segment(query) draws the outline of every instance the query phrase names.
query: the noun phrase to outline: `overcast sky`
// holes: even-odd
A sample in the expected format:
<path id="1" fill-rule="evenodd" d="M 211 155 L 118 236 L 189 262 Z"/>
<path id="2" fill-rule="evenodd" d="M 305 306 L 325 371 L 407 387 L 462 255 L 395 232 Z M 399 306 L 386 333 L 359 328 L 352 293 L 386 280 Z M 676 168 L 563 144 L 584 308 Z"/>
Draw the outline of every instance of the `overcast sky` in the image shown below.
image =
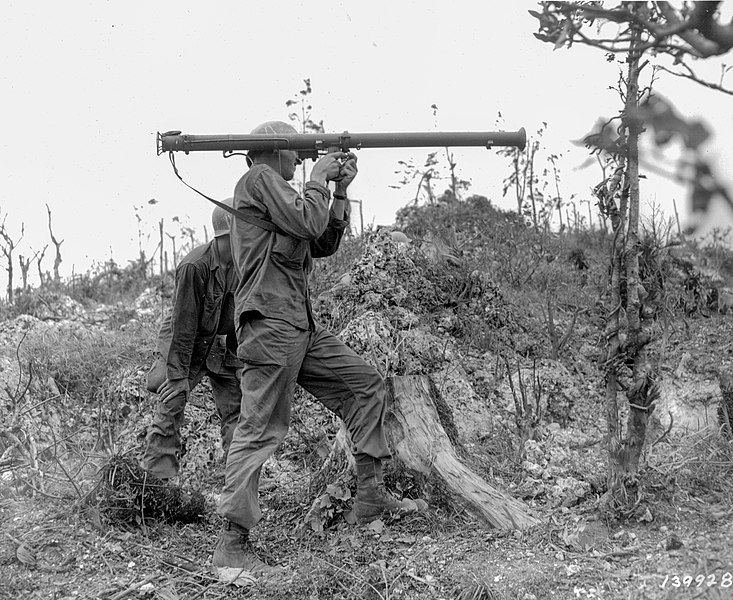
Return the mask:
<path id="1" fill-rule="evenodd" d="M 574 171 L 587 154 L 570 143 L 589 131 L 598 117 L 616 114 L 620 102 L 612 90 L 621 66 L 605 61 L 601 52 L 579 47 L 554 51 L 533 37 L 537 23 L 527 12 L 535 2 L 418 1 L 322 2 L 163 2 L 83 1 L 35 3 L 5 0 L 0 25 L 0 74 L 3 112 L 0 151 L 4 188 L 0 197 L 0 217 L 7 215 L 6 228 L 17 237 L 24 222 L 26 237 L 17 251 L 24 255 L 49 243 L 45 204 L 52 209 L 55 235 L 64 240 L 62 273 L 80 272 L 111 257 L 123 265 L 138 254 L 140 224 L 145 251 L 151 253 L 157 244 L 158 221 L 163 217 L 168 233 L 177 232 L 173 217 L 199 230 L 209 222 L 210 204 L 177 181 L 165 156 L 155 156 L 155 133 L 174 129 L 189 133 L 246 133 L 262 121 L 289 118 L 285 102 L 303 88 L 303 79 L 311 79 L 313 116 L 331 132 L 493 130 L 500 112 L 506 131 L 525 127 L 530 134 L 547 122 L 544 144 L 551 153 L 561 154 L 561 191 L 578 202 L 590 200 L 589 187 L 600 178 L 598 168 Z M 349 194 L 362 200 L 366 224 L 392 224 L 395 211 L 414 197 L 414 185 L 400 190 L 389 187 L 397 183 L 397 161 L 412 158 L 420 165 L 429 150 L 366 150 L 358 152 L 360 173 Z M 730 172 L 730 141 L 733 130 L 732 97 L 700 90 L 680 79 L 666 80 L 656 88 L 669 94 L 683 115 L 700 115 L 718 132 L 708 151 Z M 177 156 L 180 170 L 189 183 L 218 198 L 229 197 L 245 166 L 242 158 L 223 159 L 217 152 Z M 507 162 L 493 152 L 477 148 L 455 152 L 460 176 L 472 182 L 470 192 L 485 195 L 501 207 L 513 208 L 513 198 L 501 199 L 501 182 L 508 174 Z M 645 202 L 655 201 L 670 211 L 673 196 L 681 207 L 684 193 L 666 184 L 643 183 Z M 54 248 L 49 247 L 45 267 L 51 269 Z"/>

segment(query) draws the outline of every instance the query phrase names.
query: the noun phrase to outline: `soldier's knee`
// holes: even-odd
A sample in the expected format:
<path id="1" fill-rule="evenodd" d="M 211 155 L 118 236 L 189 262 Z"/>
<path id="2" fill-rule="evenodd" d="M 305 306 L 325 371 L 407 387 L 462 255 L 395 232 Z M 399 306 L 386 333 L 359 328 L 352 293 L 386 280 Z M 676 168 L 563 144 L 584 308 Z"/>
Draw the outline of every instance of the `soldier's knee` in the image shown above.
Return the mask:
<path id="1" fill-rule="evenodd" d="M 364 383 L 364 396 L 366 401 L 371 404 L 382 406 L 385 402 L 386 388 L 384 380 L 377 370 L 370 366 L 368 370 L 365 371 L 363 379 Z"/>

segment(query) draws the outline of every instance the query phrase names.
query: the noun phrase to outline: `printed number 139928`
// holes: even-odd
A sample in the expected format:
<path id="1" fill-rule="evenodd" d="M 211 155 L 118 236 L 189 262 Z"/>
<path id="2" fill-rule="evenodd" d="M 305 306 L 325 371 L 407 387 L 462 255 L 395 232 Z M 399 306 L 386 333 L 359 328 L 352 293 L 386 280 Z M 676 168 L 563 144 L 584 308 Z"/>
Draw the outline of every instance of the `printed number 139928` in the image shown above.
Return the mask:
<path id="1" fill-rule="evenodd" d="M 719 578 L 714 574 L 705 575 L 701 574 L 693 577 L 692 575 L 666 575 L 660 587 L 663 589 L 668 586 L 676 588 L 684 587 L 688 588 L 693 586 L 699 588 L 704 586 L 709 587 L 718 586 L 722 588 L 730 588 L 733 584 L 733 573 L 726 572 Z"/>

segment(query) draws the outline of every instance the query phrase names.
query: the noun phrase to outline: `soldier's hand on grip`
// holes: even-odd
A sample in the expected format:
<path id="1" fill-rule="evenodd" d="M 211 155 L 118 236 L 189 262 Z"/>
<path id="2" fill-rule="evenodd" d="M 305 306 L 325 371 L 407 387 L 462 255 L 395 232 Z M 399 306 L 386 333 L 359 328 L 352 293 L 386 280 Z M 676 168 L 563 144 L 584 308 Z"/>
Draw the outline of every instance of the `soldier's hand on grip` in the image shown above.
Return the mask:
<path id="1" fill-rule="evenodd" d="M 322 178 L 328 181 L 336 181 L 339 177 L 343 159 L 347 156 L 347 153 L 341 152 L 335 152 L 324 155 L 314 165 L 311 174 L 311 178 L 315 180 Z"/>
<path id="2" fill-rule="evenodd" d="M 357 162 L 357 158 L 354 153 L 348 152 L 345 156 L 341 163 L 339 178 L 334 180 L 339 182 L 345 187 L 349 185 L 354 179 L 358 173 Z"/>

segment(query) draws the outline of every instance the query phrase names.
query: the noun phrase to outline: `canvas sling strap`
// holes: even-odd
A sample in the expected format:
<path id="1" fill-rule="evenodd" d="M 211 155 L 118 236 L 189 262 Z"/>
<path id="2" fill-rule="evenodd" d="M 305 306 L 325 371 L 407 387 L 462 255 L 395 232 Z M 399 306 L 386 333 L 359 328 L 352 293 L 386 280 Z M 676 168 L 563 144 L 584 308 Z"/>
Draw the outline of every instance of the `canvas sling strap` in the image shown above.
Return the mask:
<path id="1" fill-rule="evenodd" d="M 236 218 L 271 232 L 277 233 L 283 235 L 287 235 L 282 229 L 272 222 L 261 218 L 262 213 L 253 207 L 251 210 L 238 210 L 212 198 L 203 193 L 186 182 L 179 173 L 175 162 L 174 153 L 169 151 L 169 158 L 175 174 L 182 183 L 195 192 L 219 207 L 225 210 Z"/>

